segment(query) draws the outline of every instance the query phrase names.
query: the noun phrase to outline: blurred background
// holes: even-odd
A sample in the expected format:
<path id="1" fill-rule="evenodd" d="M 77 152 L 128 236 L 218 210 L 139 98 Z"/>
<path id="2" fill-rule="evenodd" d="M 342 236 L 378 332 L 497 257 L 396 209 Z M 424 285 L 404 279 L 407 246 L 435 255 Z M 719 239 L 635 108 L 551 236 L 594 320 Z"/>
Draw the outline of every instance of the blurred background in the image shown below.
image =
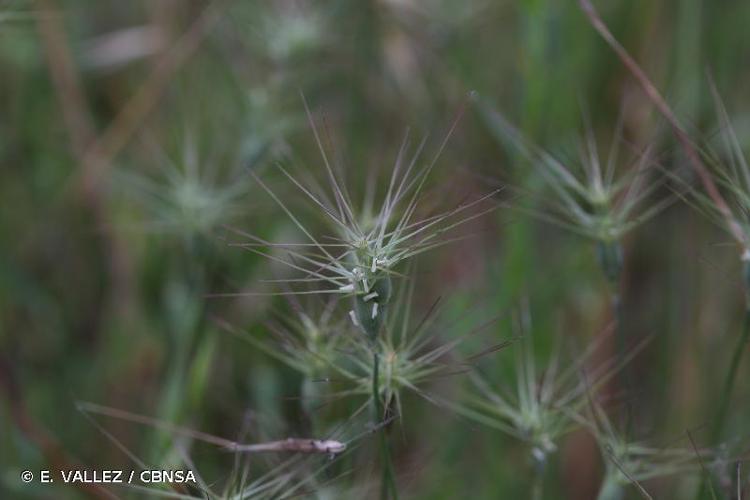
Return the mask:
<path id="1" fill-rule="evenodd" d="M 221 327 L 224 323 L 262 339 L 269 336 L 268 324 L 296 311 L 286 296 L 217 296 L 244 290 L 270 290 L 263 282 L 290 271 L 228 242 L 242 240 L 231 228 L 277 242 L 299 231 L 249 173 L 253 170 L 293 206 L 301 196 L 273 165 L 280 161 L 319 175 L 323 166 L 301 95 L 329 140 L 331 155 L 341 158 L 354 198 L 364 198 L 367 185 L 383 191 L 407 128 L 417 138 L 429 133 L 424 158 L 433 157 L 461 109 L 465 110 L 431 174 L 428 191 L 435 201 L 479 196 L 501 186 L 496 210 L 465 225 L 471 236 L 418 258 L 414 315 L 419 317 L 438 297 L 447 320 L 439 335 L 448 341 L 478 326 L 480 316 L 502 318 L 481 334 L 499 341 L 516 335 L 512 319 L 520 307 L 531 319 L 535 350 L 541 364 L 559 344 L 577 350 L 612 324 L 608 284 L 597 264 L 594 242 L 508 206 L 520 201 L 533 207 L 545 193 L 537 171 L 503 142 L 490 116 L 499 111 L 537 145 L 563 158 L 573 158 L 587 119 L 604 156 L 621 119 L 624 156 L 651 147 L 666 170 L 683 162 L 683 156 L 633 80 L 572 1 L 542 0 L 215 1 L 1 0 L 0 13 L 0 498 L 148 498 L 145 492 L 114 487 L 22 484 L 21 470 L 133 467 L 132 455 L 161 468 L 175 468 L 188 439 L 158 427 L 81 411 L 76 405 L 84 400 L 235 440 L 245 429 L 257 441 L 309 435 L 300 373 Z M 635 408 L 632 434 L 657 446 L 691 447 L 684 434 L 690 429 L 699 447 L 717 447 L 716 485 L 730 487 L 749 431 L 750 366 L 742 365 L 721 447 L 707 433 L 742 320 L 744 297 L 739 258 L 727 235 L 679 198 L 623 238 L 622 326 L 633 343 L 653 337 L 628 368 L 634 386 L 614 398 Z M 749 145 L 750 3 L 737 0 L 604 0 L 596 3 L 614 33 L 654 80 L 698 141 L 710 141 L 719 129 L 706 75 L 713 77 L 742 145 Z M 528 498 L 533 466 L 522 442 L 412 394 L 405 394 L 403 415 L 391 431 L 399 489 L 403 498 Z M 564 436 L 545 476 L 545 498 L 595 499 L 605 467 L 595 440 L 580 428 Z M 305 472 L 316 476 L 294 495 L 315 498 L 351 498 L 355 487 L 368 498 L 377 496 L 376 445 L 365 435 L 343 463 L 305 462 Z M 231 455 L 198 443 L 189 452 L 208 484 L 226 482 L 232 468 Z M 699 477 L 661 478 L 644 483 L 655 498 L 692 498 Z M 514 362 L 513 346 L 475 361 L 501 385 Z M 345 418 L 357 404 L 345 400 L 325 409 L 324 426 L 344 425 L 350 439 L 363 430 Z M 430 381 L 428 390 L 450 399 L 471 385 L 459 374 Z M 280 460 L 264 457 L 252 465 L 252 476 L 278 471 Z M 319 315 L 326 302 L 313 297 L 302 305 Z"/>

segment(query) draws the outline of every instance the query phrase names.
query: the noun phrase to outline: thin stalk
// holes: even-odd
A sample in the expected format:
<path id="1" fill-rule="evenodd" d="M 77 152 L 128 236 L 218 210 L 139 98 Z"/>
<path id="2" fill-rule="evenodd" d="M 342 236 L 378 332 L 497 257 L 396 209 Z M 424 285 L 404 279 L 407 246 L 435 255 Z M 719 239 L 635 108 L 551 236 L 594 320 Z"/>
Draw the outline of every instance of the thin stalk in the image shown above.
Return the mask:
<path id="1" fill-rule="evenodd" d="M 718 411 L 713 430 L 713 435 L 714 441 L 720 438 L 723 429 L 736 379 L 740 362 L 743 354 L 750 339 L 750 307 L 746 307 L 744 317 L 742 330 L 732 356 L 730 367 L 724 385 Z"/>
<path id="2" fill-rule="evenodd" d="M 531 495 L 532 500 L 543 500 L 543 474 L 535 473 L 534 475 L 532 487 L 532 497 Z"/>
<path id="3" fill-rule="evenodd" d="M 633 375 L 627 362 L 628 354 L 628 342 L 623 320 L 623 309 L 621 296 L 618 287 L 613 284 L 611 295 L 612 311 L 615 328 L 616 356 L 618 363 L 621 367 L 621 371 L 618 377 L 620 388 L 625 390 L 627 394 L 632 394 L 634 386 L 633 381 Z M 625 416 L 625 435 L 630 435 L 632 423 L 632 408 L 630 404 L 626 404 L 626 409 L 627 413 Z"/>
<path id="4" fill-rule="evenodd" d="M 611 289 L 611 303 L 613 319 L 615 326 L 615 336 L 616 338 L 618 362 L 622 362 L 624 359 L 627 346 L 627 340 L 625 336 L 623 324 L 623 309 L 621 296 L 616 284 L 612 284 Z M 623 367 L 623 374 L 627 372 L 627 367 Z"/>
<path id="5" fill-rule="evenodd" d="M 317 435 L 319 428 L 315 410 L 320 403 L 319 396 L 319 381 L 322 377 L 316 376 L 316 371 L 307 375 L 305 375 L 301 383 L 301 391 L 302 395 L 301 404 L 302 409 L 306 418 L 306 422 L 309 427 L 311 435 Z"/>
<path id="6" fill-rule="evenodd" d="M 724 428 L 735 383 L 741 359 L 747 346 L 750 341 L 750 298 L 747 297 L 742 330 L 732 356 L 729 369 L 723 387 L 717 413 L 711 433 L 711 442 L 716 443 L 721 439 Z M 702 475 L 696 500 L 700 500 L 706 496 L 708 488 L 708 483 L 705 475 Z"/>
<path id="7" fill-rule="evenodd" d="M 597 496 L 597 500 L 622 500 L 624 497 L 624 489 L 621 483 L 617 479 L 614 474 L 608 472 L 605 477 L 599 492 Z"/>
<path id="8" fill-rule="evenodd" d="M 185 382 L 187 378 L 190 348 L 193 338 L 193 331 L 188 330 L 184 339 L 178 339 L 174 344 L 174 357 L 168 369 L 165 384 L 162 391 L 158 413 L 159 419 L 169 422 L 178 422 L 184 409 Z M 160 429 L 155 429 L 154 434 L 152 452 L 159 460 L 163 460 L 163 454 L 171 438 L 169 434 Z"/>
<path id="9" fill-rule="evenodd" d="M 546 467 L 546 456 L 536 458 L 534 458 L 534 473 L 532 481 L 532 494 L 531 496 L 532 500 L 543 500 L 543 493 L 544 479 Z"/>
<path id="10" fill-rule="evenodd" d="M 394 500 L 398 500 L 398 495 L 394 477 L 393 466 L 388 441 L 387 430 L 384 425 L 379 433 L 380 448 L 382 464 L 382 469 L 381 492 L 380 496 L 381 500 L 388 500 L 389 497 Z M 379 382 L 379 372 L 380 358 L 377 345 L 373 345 L 372 393 L 374 406 L 374 418 L 373 422 L 375 428 L 381 425 L 381 419 L 384 412 L 382 401 L 380 397 Z"/>
<path id="11" fill-rule="evenodd" d="M 620 292 L 623 263 L 623 254 L 621 244 L 617 241 L 600 241 L 597 246 L 597 255 L 600 266 L 604 274 L 608 281 L 613 320 L 615 324 L 616 347 L 618 362 L 623 362 L 626 356 L 627 348 L 627 340 L 623 322 L 623 314 L 622 301 Z M 622 381 L 626 389 L 630 389 L 629 376 L 629 370 L 625 367 L 622 368 Z"/>

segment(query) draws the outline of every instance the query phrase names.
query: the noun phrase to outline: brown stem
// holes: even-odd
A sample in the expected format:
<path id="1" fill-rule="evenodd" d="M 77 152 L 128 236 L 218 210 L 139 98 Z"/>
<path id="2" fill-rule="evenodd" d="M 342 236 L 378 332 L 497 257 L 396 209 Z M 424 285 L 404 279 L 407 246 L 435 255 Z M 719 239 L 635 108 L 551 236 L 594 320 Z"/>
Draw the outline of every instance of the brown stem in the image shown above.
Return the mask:
<path id="1" fill-rule="evenodd" d="M 0 394 L 4 394 L 9 410 L 10 416 L 18 430 L 32 443 L 40 450 L 45 460 L 50 467 L 56 470 L 80 470 L 85 468 L 65 451 L 49 431 L 36 422 L 29 413 L 24 400 L 22 391 L 10 361 L 4 357 L 0 357 Z M 75 486 L 92 498 L 103 499 L 119 498 L 101 486 L 91 483 L 75 482 Z"/>
<path id="2" fill-rule="evenodd" d="M 49 69 L 70 138 L 72 154 L 81 166 L 74 179 L 74 185 L 92 215 L 103 240 L 104 254 L 109 256 L 108 268 L 113 282 L 114 296 L 111 301 L 123 312 L 128 310 L 131 294 L 131 265 L 124 245 L 110 222 L 106 206 L 106 187 L 102 181 L 104 170 L 127 144 L 143 121 L 157 104 L 172 76 L 189 59 L 221 17 L 226 0 L 215 0 L 210 3 L 182 36 L 158 59 L 152 72 L 101 134 L 97 134 L 92 118 L 93 114 L 86 101 L 85 95 L 70 52 L 64 29 L 62 12 L 53 0 L 37 0 L 39 6 L 37 22 Z"/>
<path id="3" fill-rule="evenodd" d="M 715 184 L 709 170 L 702 161 L 691 140 L 665 100 L 638 64 L 612 34 L 597 12 L 590 0 L 579 0 L 580 7 L 587 16 L 591 24 L 612 49 L 638 82 L 644 92 L 668 122 L 702 183 L 707 193 L 724 219 L 728 229 L 737 242 L 744 248 L 746 244 L 746 239 L 741 228 L 734 218 L 728 205 Z"/>
<path id="4" fill-rule="evenodd" d="M 187 62 L 206 36 L 221 18 L 223 11 L 220 7 L 226 4 L 226 0 L 213 0 L 187 30 L 163 56 L 157 61 L 153 70 L 146 80 L 120 111 L 96 141 L 87 149 L 86 158 L 93 163 L 95 170 L 99 176 L 103 168 L 110 163 L 128 143 L 143 121 L 154 108 L 166 89 L 168 83 L 179 68 Z"/>
<path id="5" fill-rule="evenodd" d="M 48 68 L 69 137 L 72 156 L 81 165 L 78 174 L 81 180 L 77 194 L 86 210 L 91 214 L 103 247 L 103 254 L 108 256 L 108 270 L 113 282 L 114 297 L 113 303 L 118 304 L 123 311 L 127 309 L 131 288 L 130 284 L 131 266 L 123 244 L 111 223 L 106 204 L 106 193 L 97 177 L 97 166 L 87 156 L 86 152 L 96 141 L 96 133 L 92 111 L 89 106 L 70 49 L 63 23 L 64 17 L 63 13 L 53 0 L 38 0 L 37 26 L 47 62 Z M 98 311 L 104 308 L 100 305 L 95 305 L 92 309 Z M 104 297 L 98 299 L 103 302 Z"/>

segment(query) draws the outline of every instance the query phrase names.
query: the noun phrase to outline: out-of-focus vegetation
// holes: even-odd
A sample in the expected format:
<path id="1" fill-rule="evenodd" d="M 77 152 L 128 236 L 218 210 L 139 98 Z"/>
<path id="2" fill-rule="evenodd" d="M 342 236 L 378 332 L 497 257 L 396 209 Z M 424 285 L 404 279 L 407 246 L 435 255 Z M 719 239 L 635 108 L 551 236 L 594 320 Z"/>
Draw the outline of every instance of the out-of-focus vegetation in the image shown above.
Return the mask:
<path id="1" fill-rule="evenodd" d="M 0 498 L 150 498 L 160 494 L 218 498 L 376 498 L 382 493 L 403 498 L 702 498 L 743 498 L 750 472 L 747 466 L 750 357 L 738 340 L 747 329 L 745 261 L 685 153 L 644 93 L 573 0 L 210 1 L 0 0 Z M 609 0 L 595 2 L 610 29 L 658 87 L 686 129 L 743 229 L 750 196 L 743 152 L 749 152 L 750 3 L 737 0 Z M 191 469 L 201 476 L 201 486 L 23 483 L 20 471 L 77 469 Z M 226 443 L 270 443 L 291 437 L 345 442 L 343 453 L 228 453 Z M 736 364 L 736 383 L 728 390 L 727 377 Z"/>

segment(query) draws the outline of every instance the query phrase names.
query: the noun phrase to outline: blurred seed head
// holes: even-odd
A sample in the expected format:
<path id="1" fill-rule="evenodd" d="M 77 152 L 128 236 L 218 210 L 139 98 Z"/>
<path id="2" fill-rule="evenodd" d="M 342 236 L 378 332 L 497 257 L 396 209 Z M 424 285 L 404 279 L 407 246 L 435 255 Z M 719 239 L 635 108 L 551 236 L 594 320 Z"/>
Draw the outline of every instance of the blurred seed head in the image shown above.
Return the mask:
<path id="1" fill-rule="evenodd" d="M 289 112 L 283 105 L 283 94 L 274 81 L 270 81 L 263 85 L 255 86 L 249 89 L 246 94 L 243 130 L 240 140 L 240 149 L 245 165 L 255 165 L 265 157 L 275 160 L 286 146 L 286 140 L 290 133 L 301 127 L 304 122 L 302 117 Z"/>
<path id="2" fill-rule="evenodd" d="M 592 130 L 588 129 L 581 143 L 578 160 L 564 161 L 526 139 L 505 117 L 485 105 L 481 110 L 489 126 L 499 140 L 529 161 L 552 194 L 554 199 L 544 198 L 541 209 L 533 209 L 532 213 L 548 221 L 604 244 L 619 242 L 623 236 L 658 213 L 672 202 L 672 197 L 659 195 L 658 191 L 665 179 L 655 175 L 653 165 L 654 161 L 649 149 L 637 156 L 636 161 L 622 166 L 619 157 L 621 126 L 617 125 L 612 145 L 606 160 L 602 161 Z"/>
<path id="3" fill-rule="evenodd" d="M 611 328 L 592 341 L 577 357 L 565 361 L 558 346 L 544 370 L 538 370 L 531 336 L 522 338 L 518 347 L 514 375 L 515 379 L 496 386 L 474 371 L 471 376 L 476 390 L 466 395 L 461 402 L 454 407 L 457 412 L 471 419 L 517 438 L 529 445 L 532 457 L 537 463 L 544 464 L 548 456 L 557 450 L 560 438 L 581 425 L 576 419 L 586 407 L 590 393 L 603 387 L 640 349 L 642 345 L 633 350 L 620 362 L 608 361 L 589 367 L 603 340 L 611 335 Z M 592 381 L 587 385 L 580 375 L 586 370 Z"/>
<path id="4" fill-rule="evenodd" d="M 586 426 L 596 439 L 606 464 L 606 471 L 604 484 L 611 488 L 617 486 L 632 486 L 645 493 L 642 482 L 653 479 L 699 472 L 701 467 L 701 460 L 709 460 L 712 454 L 708 451 L 689 448 L 659 447 L 632 440 L 617 430 L 602 407 L 592 399 L 587 416 L 577 417 L 582 424 Z"/>
<path id="5" fill-rule="evenodd" d="M 734 128 L 726 108 L 720 97 L 716 88 L 711 85 L 719 128 L 718 147 L 707 141 L 701 153 L 717 185 L 722 191 L 731 213 L 728 220 L 726 214 L 701 190 L 691 189 L 687 200 L 718 225 L 741 241 L 737 241 L 741 248 L 741 257 L 747 268 L 750 258 L 750 171 L 741 141 Z M 729 224 L 736 224 L 740 229 L 740 237 L 730 229 Z"/>
<path id="6" fill-rule="evenodd" d="M 276 319 L 265 322 L 265 328 L 272 336 L 265 340 L 250 332 L 243 332 L 225 322 L 220 322 L 225 329 L 250 343 L 308 378 L 315 379 L 322 379 L 330 375 L 333 367 L 341 355 L 340 350 L 343 345 L 343 339 L 351 328 L 348 318 L 339 318 L 335 317 L 335 301 L 329 301 L 322 311 L 314 315 L 307 312 L 311 307 L 303 309 L 296 304 L 293 305 L 294 314 L 282 313 L 276 314 Z"/>
<path id="7" fill-rule="evenodd" d="M 632 168 L 619 177 L 615 176 L 616 153 L 611 156 L 605 169 L 600 162 L 593 137 L 589 136 L 586 140 L 577 173 L 575 167 L 568 167 L 550 155 L 543 154 L 542 162 L 537 165 L 548 186 L 554 190 L 559 202 L 548 214 L 559 219 L 561 224 L 604 244 L 620 241 L 624 235 L 656 214 L 668 203 L 669 199 L 654 200 L 652 196 L 661 183 L 659 179 L 654 178 L 648 168 L 651 161 L 650 154 L 646 151 Z"/>
<path id="8" fill-rule="evenodd" d="M 162 150 L 158 149 L 159 164 L 157 173 L 150 173 L 130 171 L 118 173 L 116 179 L 124 187 L 126 194 L 132 196 L 142 204 L 146 212 L 145 228 L 150 231 L 179 236 L 189 240 L 206 237 L 223 224 L 227 224 L 242 214 L 242 205 L 250 187 L 246 176 L 240 172 L 232 173 L 233 166 L 227 167 L 220 158 L 202 158 L 193 142 L 187 139 L 175 160 Z"/>
<path id="9" fill-rule="evenodd" d="M 293 69 L 294 63 L 302 63 L 327 43 L 330 33 L 327 29 L 328 16 L 319 2 L 294 0 L 290 1 L 280 0 L 274 2 L 269 2 L 260 8 L 258 4 L 252 2 L 240 3 L 234 6 L 233 20 L 237 23 L 238 30 L 236 36 L 243 42 L 248 44 L 253 52 L 273 63 L 277 69 Z"/>
<path id="10" fill-rule="evenodd" d="M 274 60 L 285 61 L 315 49 L 321 44 L 324 33 L 322 19 L 315 10 L 307 10 L 292 9 L 285 11 L 281 11 L 264 19 L 264 40 L 266 40 L 268 53 Z"/>

